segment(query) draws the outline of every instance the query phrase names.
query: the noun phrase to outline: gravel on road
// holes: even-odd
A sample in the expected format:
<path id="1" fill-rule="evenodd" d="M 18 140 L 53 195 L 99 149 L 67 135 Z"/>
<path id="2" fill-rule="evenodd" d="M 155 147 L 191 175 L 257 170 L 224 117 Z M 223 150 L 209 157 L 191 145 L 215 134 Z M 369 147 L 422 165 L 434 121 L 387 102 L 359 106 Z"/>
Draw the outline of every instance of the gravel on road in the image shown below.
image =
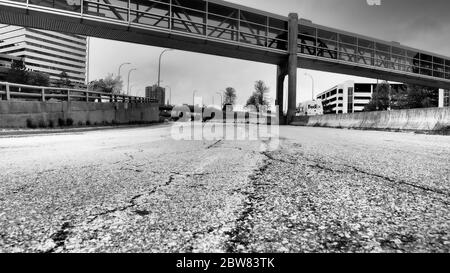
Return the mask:
<path id="1" fill-rule="evenodd" d="M 169 126 L 151 127 L 0 139 L 0 252 L 367 252 L 450 252 L 450 137 L 400 133 L 293 127 L 280 127 L 281 145 L 276 151 L 260 150 L 269 143 L 257 141 L 176 141 L 171 138 Z"/>

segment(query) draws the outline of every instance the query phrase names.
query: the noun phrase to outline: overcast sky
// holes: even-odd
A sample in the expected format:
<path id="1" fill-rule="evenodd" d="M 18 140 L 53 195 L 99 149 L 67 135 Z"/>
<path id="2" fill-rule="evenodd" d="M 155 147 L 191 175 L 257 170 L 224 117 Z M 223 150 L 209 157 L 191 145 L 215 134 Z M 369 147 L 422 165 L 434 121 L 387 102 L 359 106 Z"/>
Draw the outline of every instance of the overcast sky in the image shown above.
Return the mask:
<path id="1" fill-rule="evenodd" d="M 396 41 L 408 46 L 450 56 L 450 0 L 381 0 L 381 6 L 369 6 L 365 0 L 229 0 L 232 2 L 286 16 L 291 12 L 297 12 L 301 18 L 309 19 L 315 23 L 390 41 Z M 169 85 L 172 90 L 172 103 L 187 103 L 192 101 L 192 92 L 197 89 L 206 104 L 211 104 L 214 96 L 215 104 L 220 103 L 220 97 L 215 93 L 232 86 L 238 91 L 238 104 L 244 104 L 253 91 L 253 83 L 258 80 L 264 80 L 271 89 L 270 97 L 275 100 L 276 76 L 276 66 L 208 55 L 179 51 L 172 51 L 164 54 L 162 70 L 162 86 Z M 128 70 L 132 68 L 138 69 L 131 76 L 130 84 L 133 95 L 144 95 L 144 87 L 156 83 L 158 58 L 162 48 L 91 38 L 90 80 L 104 77 L 109 73 L 117 74 L 120 63 L 131 62 L 132 66 L 125 66 L 122 71 L 126 90 Z M 372 82 L 377 80 L 360 78 L 347 75 L 327 73 L 298 69 L 298 102 L 310 99 L 312 88 L 311 80 L 304 73 L 309 72 L 315 80 L 317 94 L 335 85 L 348 80 Z"/>

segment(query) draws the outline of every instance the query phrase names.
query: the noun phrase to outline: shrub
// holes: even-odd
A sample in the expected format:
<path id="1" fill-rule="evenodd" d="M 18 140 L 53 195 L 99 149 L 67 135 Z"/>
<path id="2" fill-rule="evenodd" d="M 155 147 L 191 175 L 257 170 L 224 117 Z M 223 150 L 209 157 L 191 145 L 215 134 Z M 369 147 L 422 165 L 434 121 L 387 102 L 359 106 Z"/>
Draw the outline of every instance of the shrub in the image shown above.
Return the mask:
<path id="1" fill-rule="evenodd" d="M 66 121 L 64 119 L 60 118 L 58 120 L 58 125 L 59 127 L 63 127 L 66 126 Z"/>
<path id="2" fill-rule="evenodd" d="M 81 121 L 79 121 L 78 124 L 78 126 L 83 126 L 83 122 Z"/>
<path id="3" fill-rule="evenodd" d="M 35 122 L 30 118 L 29 117 L 26 121 L 26 125 L 28 129 L 29 128 L 33 129 L 37 128 L 37 126 Z"/>
<path id="4" fill-rule="evenodd" d="M 44 120 L 40 120 L 38 124 L 38 127 L 41 128 L 47 128 L 47 125 L 45 121 Z"/>
<path id="5" fill-rule="evenodd" d="M 73 126 L 74 122 L 72 118 L 67 118 L 66 121 L 66 125 L 69 126 Z"/>
<path id="6" fill-rule="evenodd" d="M 91 124 L 90 120 L 87 120 L 86 122 L 86 126 L 90 126 Z"/>
<path id="7" fill-rule="evenodd" d="M 50 128 L 54 128 L 55 126 L 55 124 L 53 120 L 49 120 L 48 127 Z"/>

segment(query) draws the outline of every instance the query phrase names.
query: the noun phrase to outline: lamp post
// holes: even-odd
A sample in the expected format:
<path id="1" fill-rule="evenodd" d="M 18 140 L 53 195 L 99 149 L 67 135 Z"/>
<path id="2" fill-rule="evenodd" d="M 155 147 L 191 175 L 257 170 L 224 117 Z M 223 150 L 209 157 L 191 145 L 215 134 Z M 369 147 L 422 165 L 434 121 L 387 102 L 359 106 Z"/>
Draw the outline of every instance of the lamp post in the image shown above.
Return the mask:
<path id="1" fill-rule="evenodd" d="M 223 106 L 223 96 L 221 92 L 217 92 L 216 91 L 217 95 L 218 93 L 221 98 L 221 109 Z"/>
<path id="2" fill-rule="evenodd" d="M 163 54 L 169 51 L 171 51 L 174 49 L 166 49 L 162 51 L 159 57 L 158 75 L 158 87 L 160 87 L 160 84 L 161 80 L 160 82 L 161 70 L 161 62 Z"/>
<path id="3" fill-rule="evenodd" d="M 195 108 L 195 96 L 198 91 L 196 90 L 194 90 L 193 93 L 193 105 Z"/>
<path id="4" fill-rule="evenodd" d="M 123 63 L 119 66 L 118 71 L 118 75 L 120 78 L 121 74 L 121 70 L 123 66 L 127 65 L 131 65 L 131 63 L 127 62 L 128 63 Z"/>
<path id="5" fill-rule="evenodd" d="M 314 88 L 315 90 L 314 78 L 312 77 L 313 76 L 307 73 L 304 73 L 304 75 L 309 76 L 311 78 L 312 82 L 312 100 L 314 100 L 315 91 Z"/>
<path id="6" fill-rule="evenodd" d="M 168 85 L 163 88 L 169 88 L 169 95 L 170 93 L 169 98 L 169 105 L 171 105 L 172 99 L 172 91 L 170 86 Z"/>
<path id="7" fill-rule="evenodd" d="M 137 70 L 138 69 L 135 68 L 131 69 L 128 73 L 128 77 L 127 86 L 128 84 L 127 91 L 127 95 L 129 95 L 130 89 L 130 77 L 132 72 Z"/>

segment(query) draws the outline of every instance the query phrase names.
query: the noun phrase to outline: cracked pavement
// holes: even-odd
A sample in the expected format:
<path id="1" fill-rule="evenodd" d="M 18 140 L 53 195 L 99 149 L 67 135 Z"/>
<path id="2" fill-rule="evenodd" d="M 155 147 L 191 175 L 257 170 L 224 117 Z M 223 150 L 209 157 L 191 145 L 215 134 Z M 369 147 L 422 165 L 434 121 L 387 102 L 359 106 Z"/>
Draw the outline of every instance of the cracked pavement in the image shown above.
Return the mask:
<path id="1" fill-rule="evenodd" d="M 276 151 L 260 150 L 268 143 L 257 141 L 175 141 L 170 136 L 170 126 L 160 126 L 106 130 L 77 133 L 13 137 L 0 137 L 0 252 L 279 252 L 450 252 L 450 137 L 384 132 L 358 131 L 318 128 L 280 127 L 281 145 Z"/>

